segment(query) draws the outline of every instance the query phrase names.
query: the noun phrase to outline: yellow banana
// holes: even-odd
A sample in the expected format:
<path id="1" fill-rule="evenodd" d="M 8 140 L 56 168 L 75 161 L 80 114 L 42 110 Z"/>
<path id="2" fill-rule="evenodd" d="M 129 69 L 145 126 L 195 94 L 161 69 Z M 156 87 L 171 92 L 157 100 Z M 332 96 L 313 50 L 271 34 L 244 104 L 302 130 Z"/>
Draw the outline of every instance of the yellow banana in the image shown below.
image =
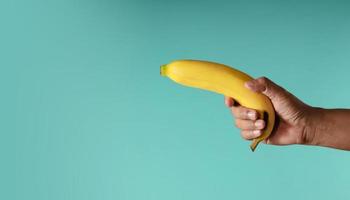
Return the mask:
<path id="1" fill-rule="evenodd" d="M 178 60 L 161 66 L 160 72 L 162 76 L 166 76 L 178 83 L 183 85 L 207 90 L 228 96 L 233 98 L 241 105 L 258 111 L 260 119 L 264 119 L 267 123 L 262 135 L 257 138 L 255 138 L 250 146 L 252 151 L 254 151 L 258 144 L 269 136 L 273 129 L 275 121 L 275 111 L 269 98 L 262 94 L 253 92 L 246 88 L 243 83 L 253 79 L 252 77 L 240 71 L 225 65 L 213 62 L 193 60 Z"/>

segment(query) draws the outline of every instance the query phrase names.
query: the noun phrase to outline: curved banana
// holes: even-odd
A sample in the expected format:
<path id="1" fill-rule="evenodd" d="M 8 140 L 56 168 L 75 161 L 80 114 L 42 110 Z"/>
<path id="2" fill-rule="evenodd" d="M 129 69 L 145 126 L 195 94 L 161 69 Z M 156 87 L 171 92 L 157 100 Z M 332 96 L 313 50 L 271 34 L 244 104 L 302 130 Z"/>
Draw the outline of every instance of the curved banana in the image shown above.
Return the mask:
<path id="1" fill-rule="evenodd" d="M 262 135 L 257 138 L 255 138 L 250 146 L 252 151 L 254 151 L 258 144 L 269 136 L 273 129 L 275 121 L 275 111 L 269 98 L 262 94 L 253 92 L 246 88 L 243 83 L 253 79 L 252 77 L 240 71 L 225 65 L 213 62 L 193 60 L 178 60 L 161 66 L 160 72 L 162 76 L 166 76 L 178 83 L 183 85 L 207 90 L 232 97 L 241 105 L 258 111 L 260 119 L 264 119 L 267 123 Z"/>

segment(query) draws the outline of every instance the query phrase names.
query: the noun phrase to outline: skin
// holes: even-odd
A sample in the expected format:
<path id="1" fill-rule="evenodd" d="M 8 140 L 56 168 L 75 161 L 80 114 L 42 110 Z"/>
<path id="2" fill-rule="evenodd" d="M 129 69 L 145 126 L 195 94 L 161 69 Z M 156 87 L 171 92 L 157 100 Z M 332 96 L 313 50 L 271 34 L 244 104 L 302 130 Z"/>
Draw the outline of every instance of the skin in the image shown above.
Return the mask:
<path id="1" fill-rule="evenodd" d="M 262 77 L 245 83 L 245 86 L 252 91 L 264 94 L 270 99 L 276 111 L 277 121 L 274 132 L 264 141 L 266 144 L 279 145 L 290 145 L 295 144 L 321 146 L 345 150 L 350 150 L 350 109 L 324 109 L 310 106 L 304 103 L 286 90 L 265 77 Z M 231 111 L 235 119 L 235 124 L 241 131 L 241 136 L 247 140 L 251 140 L 261 135 L 263 129 L 265 128 L 266 122 L 260 119 L 256 110 L 250 109 L 237 104 L 231 97 L 225 97 L 225 104 Z"/>

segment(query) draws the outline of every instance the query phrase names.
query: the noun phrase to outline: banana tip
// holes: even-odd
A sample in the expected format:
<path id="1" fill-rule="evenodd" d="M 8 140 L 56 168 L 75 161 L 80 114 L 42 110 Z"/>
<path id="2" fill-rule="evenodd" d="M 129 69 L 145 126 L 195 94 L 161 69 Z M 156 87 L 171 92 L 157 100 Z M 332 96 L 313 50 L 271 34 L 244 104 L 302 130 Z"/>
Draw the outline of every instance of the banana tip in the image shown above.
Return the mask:
<path id="1" fill-rule="evenodd" d="M 252 151 L 253 152 L 254 152 L 256 148 L 260 141 L 258 139 L 254 139 L 250 146 L 250 148 Z"/>
<path id="2" fill-rule="evenodd" d="M 250 148 L 253 153 L 255 151 L 255 147 L 254 149 L 251 145 Z"/>

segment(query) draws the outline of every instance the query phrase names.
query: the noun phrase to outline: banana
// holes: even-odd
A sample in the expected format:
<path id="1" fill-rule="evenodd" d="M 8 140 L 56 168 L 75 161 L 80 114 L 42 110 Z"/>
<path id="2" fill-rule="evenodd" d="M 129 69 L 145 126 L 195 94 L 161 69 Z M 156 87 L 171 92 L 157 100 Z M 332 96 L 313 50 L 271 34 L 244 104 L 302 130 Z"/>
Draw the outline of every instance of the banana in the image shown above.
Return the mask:
<path id="1" fill-rule="evenodd" d="M 207 61 L 191 60 L 178 60 L 161 66 L 160 71 L 161 75 L 167 77 L 180 84 L 187 86 L 206 90 L 225 95 L 233 98 L 241 105 L 258 111 L 260 119 L 264 119 L 267 123 L 262 135 L 254 139 L 250 146 L 251 150 L 254 151 L 260 142 L 269 137 L 273 129 L 275 121 L 275 112 L 272 104 L 269 98 L 262 94 L 251 91 L 244 86 L 244 83 L 254 78 L 238 70 L 222 64 Z"/>

